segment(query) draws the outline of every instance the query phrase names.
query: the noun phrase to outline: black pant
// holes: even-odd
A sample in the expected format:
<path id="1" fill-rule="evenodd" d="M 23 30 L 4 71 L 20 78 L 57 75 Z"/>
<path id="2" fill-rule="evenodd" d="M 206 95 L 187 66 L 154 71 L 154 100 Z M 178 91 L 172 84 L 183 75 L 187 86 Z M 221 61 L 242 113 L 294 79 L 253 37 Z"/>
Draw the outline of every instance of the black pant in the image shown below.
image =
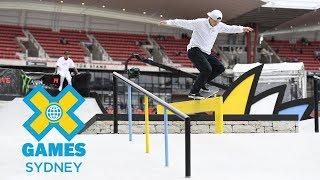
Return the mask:
<path id="1" fill-rule="evenodd" d="M 194 65 L 200 72 L 191 90 L 191 93 L 198 93 L 202 87 L 204 87 L 207 82 L 209 82 L 219 75 L 225 71 L 225 69 L 223 65 L 218 59 L 211 55 L 209 55 L 201 51 L 198 47 L 195 47 L 188 50 L 188 56 Z"/>

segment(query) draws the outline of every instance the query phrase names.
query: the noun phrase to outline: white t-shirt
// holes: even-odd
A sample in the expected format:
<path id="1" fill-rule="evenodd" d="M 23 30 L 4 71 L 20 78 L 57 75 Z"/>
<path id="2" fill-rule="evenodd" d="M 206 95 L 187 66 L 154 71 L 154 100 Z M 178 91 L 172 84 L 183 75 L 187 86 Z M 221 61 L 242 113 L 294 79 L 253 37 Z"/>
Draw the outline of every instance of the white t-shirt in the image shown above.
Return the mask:
<path id="1" fill-rule="evenodd" d="M 69 72 L 70 67 L 71 68 L 75 68 L 75 65 L 72 59 L 68 58 L 66 61 L 64 57 L 60 57 L 57 62 L 56 65 L 58 68 L 57 70 L 59 74 L 60 72 L 63 73 Z"/>
<path id="2" fill-rule="evenodd" d="M 243 31 L 243 26 L 229 25 L 226 24 L 222 22 L 220 22 L 214 27 L 211 26 L 208 18 L 198 18 L 200 19 L 190 20 L 184 20 L 178 19 L 172 20 L 168 20 L 167 23 L 169 25 L 175 26 L 191 30 L 193 31 L 190 41 L 188 45 L 187 50 L 191 49 L 193 47 L 197 47 L 201 49 L 204 53 L 211 54 L 211 50 L 216 40 L 218 34 L 221 33 L 242 33 Z"/>

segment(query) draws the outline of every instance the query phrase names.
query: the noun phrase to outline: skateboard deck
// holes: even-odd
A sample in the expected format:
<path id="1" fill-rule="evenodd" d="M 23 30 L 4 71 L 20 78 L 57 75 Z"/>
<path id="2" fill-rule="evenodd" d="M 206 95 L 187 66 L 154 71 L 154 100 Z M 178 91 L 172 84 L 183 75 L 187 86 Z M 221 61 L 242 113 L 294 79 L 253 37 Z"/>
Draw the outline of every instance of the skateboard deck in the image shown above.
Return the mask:
<path id="1" fill-rule="evenodd" d="M 200 91 L 200 93 L 204 98 L 205 96 L 205 99 L 215 96 L 216 96 L 219 91 L 219 88 L 215 87 L 210 87 L 209 90 L 210 88 L 210 92 L 206 92 Z"/>
<path id="2" fill-rule="evenodd" d="M 211 92 L 208 92 L 200 91 L 200 95 L 204 97 L 204 99 L 211 98 L 209 97 L 214 97 L 221 94 L 220 92 L 220 88 L 215 87 L 211 86 L 213 87 L 209 87 L 210 91 Z M 198 98 L 190 98 L 189 96 L 189 99 L 192 99 L 197 100 L 197 99 Z M 200 100 L 202 99 L 198 99 L 199 100 Z"/>

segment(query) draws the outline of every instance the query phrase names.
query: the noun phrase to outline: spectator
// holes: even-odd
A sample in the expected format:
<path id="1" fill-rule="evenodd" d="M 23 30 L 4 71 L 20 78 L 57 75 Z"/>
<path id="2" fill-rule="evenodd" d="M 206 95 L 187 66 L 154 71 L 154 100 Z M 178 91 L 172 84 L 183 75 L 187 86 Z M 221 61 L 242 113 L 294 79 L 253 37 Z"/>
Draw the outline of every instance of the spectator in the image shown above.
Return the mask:
<path id="1" fill-rule="evenodd" d="M 275 37 L 273 35 L 271 38 L 271 42 L 275 42 Z"/>
<path id="2" fill-rule="evenodd" d="M 60 44 L 67 45 L 65 44 L 69 44 L 67 39 L 63 37 L 61 37 L 60 40 Z"/>
<path id="3" fill-rule="evenodd" d="M 140 46 L 142 45 L 142 42 L 140 41 L 135 41 L 135 45 Z"/>
<path id="4" fill-rule="evenodd" d="M 316 59 L 319 60 L 320 60 L 320 48 L 319 48 L 315 50 L 314 53 Z"/>
<path id="5" fill-rule="evenodd" d="M 303 37 L 301 39 L 302 44 L 307 46 L 310 45 L 310 42 L 308 41 L 309 40 Z"/>

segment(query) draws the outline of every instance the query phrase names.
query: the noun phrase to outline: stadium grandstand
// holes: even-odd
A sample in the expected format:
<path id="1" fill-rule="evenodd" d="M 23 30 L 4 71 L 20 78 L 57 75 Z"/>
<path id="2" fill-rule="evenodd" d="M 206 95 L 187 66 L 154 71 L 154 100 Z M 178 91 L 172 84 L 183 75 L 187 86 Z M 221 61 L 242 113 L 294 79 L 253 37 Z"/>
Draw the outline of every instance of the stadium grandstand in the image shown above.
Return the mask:
<path id="1" fill-rule="evenodd" d="M 124 0 L 0 0 L 0 142 L 2 146 L 0 157 L 0 180 L 23 179 L 76 179 L 80 180 L 113 179 L 161 180 L 182 179 L 180 172 L 184 169 L 185 177 L 194 179 L 287 180 L 297 179 L 316 180 L 319 175 L 320 150 L 319 133 L 320 43 L 320 0 Z M 144 144 L 146 153 L 153 152 L 145 160 L 143 153 L 138 153 Z M 130 145 L 121 144 L 128 133 Z M 157 163 L 162 156 L 165 168 Z M 234 133 L 228 137 L 222 133 Z M 199 134 L 190 138 L 191 134 Z"/>
<path id="2" fill-rule="evenodd" d="M 63 1 L 52 1 L 48 0 L 32 1 L 27 0 L 22 3 L 18 1 L 0 1 L 0 64 L 4 67 L 21 68 L 27 72 L 40 71 L 46 73 L 54 72 L 56 60 L 63 55 L 64 51 L 69 51 L 78 69 L 82 72 L 91 72 L 90 88 L 100 94 L 106 107 L 110 106 L 111 102 L 109 85 L 112 80 L 110 73 L 114 70 L 124 70 L 128 59 L 133 53 L 137 53 L 144 59 L 150 59 L 155 62 L 182 70 L 189 73 L 197 73 L 196 69 L 188 58 L 186 48 L 190 39 L 191 31 L 167 26 L 159 26 L 160 19 L 192 19 L 202 17 L 213 8 L 222 9 L 224 16 L 223 21 L 230 24 L 254 27 L 254 32 L 242 34 L 220 34 L 211 53 L 220 59 L 228 70 L 238 63 L 257 63 L 303 62 L 305 71 L 312 73 L 319 71 L 320 47 L 319 21 L 320 17 L 319 3 L 311 0 L 307 3 L 283 1 L 249 0 L 232 2 L 234 6 L 229 6 L 229 0 L 223 2 L 202 0 L 200 4 L 189 0 L 187 4 L 173 3 L 168 8 L 154 9 L 167 2 L 155 2 L 155 4 L 146 4 L 143 0 L 128 2 L 123 1 L 105 2 L 88 1 L 84 2 L 75 0 Z M 139 68 L 142 74 L 139 80 L 147 88 L 151 88 L 166 98 L 170 91 L 169 98 L 182 96 L 193 83 L 193 79 L 177 76 L 134 58 L 127 65 Z M 185 11 L 185 6 L 193 6 L 192 10 Z M 226 81 L 225 77 L 218 77 L 217 81 Z"/>
<path id="3" fill-rule="evenodd" d="M 320 14 L 318 8 L 319 4 L 311 1 L 302 5 L 300 1 L 286 4 L 286 1 L 236 1 L 233 7 L 228 6 L 226 2 L 213 2 L 204 0 L 199 3 L 188 1 L 188 6 L 193 6 L 194 8 L 185 13 L 183 4 L 176 3 L 159 10 L 154 9 L 160 1 L 151 5 L 145 4 L 143 0 L 128 3 L 124 1 L 110 2 L 84 2 L 75 0 L 65 1 L 44 1 L 25 1 L 21 3 L 17 1 L 0 1 L 0 41 L 0 64 L 4 67 L 15 67 L 30 71 L 52 72 L 58 59 L 66 50 L 70 52 L 71 56 L 79 70 L 92 73 L 91 87 L 101 94 L 106 107 L 111 104 L 111 99 L 108 95 L 108 84 L 111 80 L 111 75 L 104 75 L 116 70 L 124 70 L 126 62 L 132 53 L 138 53 L 141 57 L 151 59 L 156 62 L 171 67 L 175 67 L 190 73 L 197 73 L 196 69 L 188 58 L 186 48 L 190 39 L 190 31 L 166 26 L 159 26 L 160 19 L 192 19 L 200 17 L 204 17 L 205 13 L 214 7 L 222 10 L 224 14 L 224 20 L 227 24 L 246 25 L 254 28 L 253 33 L 239 34 L 220 34 L 211 53 L 221 60 L 227 69 L 231 69 L 236 63 L 257 63 L 303 62 L 306 72 L 318 72 L 320 67 L 319 59 L 320 49 L 319 24 Z M 181 87 L 189 87 L 192 83 L 193 79 L 174 77 L 167 77 L 168 73 L 134 58 L 128 63 L 129 67 L 139 67 L 142 74 L 141 82 L 146 87 L 161 91 L 158 87 L 164 87 L 165 91 L 173 92 L 172 96 L 184 94 L 184 90 L 180 91 Z M 150 72 L 159 73 L 156 77 L 150 77 Z M 50 7 L 50 11 L 43 9 L 44 6 Z M 223 81 L 224 77 L 216 80 Z M 166 86 L 171 82 L 170 87 Z"/>

